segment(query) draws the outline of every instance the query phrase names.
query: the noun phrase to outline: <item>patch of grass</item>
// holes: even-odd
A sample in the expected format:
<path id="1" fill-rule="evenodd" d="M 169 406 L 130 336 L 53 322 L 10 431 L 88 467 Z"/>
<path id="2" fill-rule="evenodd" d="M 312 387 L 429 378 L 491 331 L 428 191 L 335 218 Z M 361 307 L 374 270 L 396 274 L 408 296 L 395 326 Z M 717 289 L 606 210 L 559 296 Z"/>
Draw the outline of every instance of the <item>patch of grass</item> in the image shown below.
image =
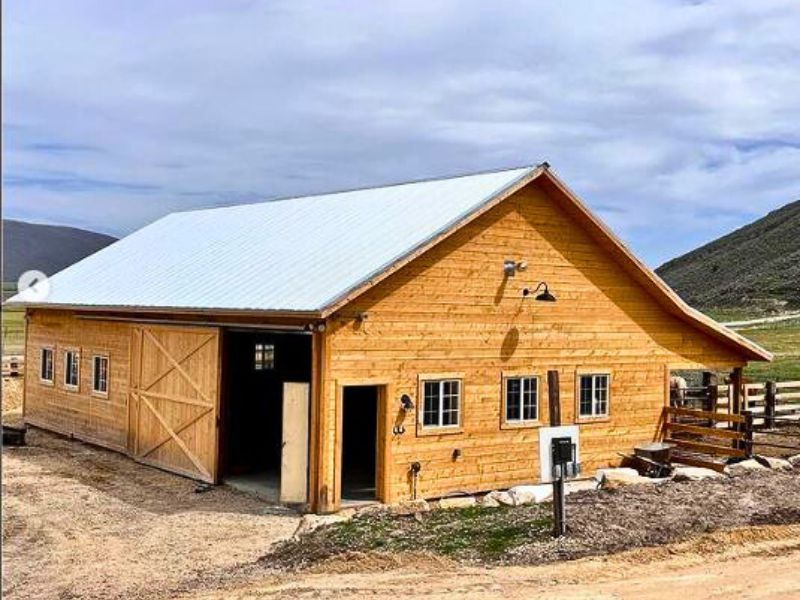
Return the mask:
<path id="1" fill-rule="evenodd" d="M 23 351 L 24 345 L 25 330 L 24 311 L 17 309 L 11 309 L 3 307 L 2 312 L 2 345 L 4 354 L 19 353 Z"/>
<path id="2" fill-rule="evenodd" d="M 759 344 L 772 352 L 775 356 L 773 362 L 751 362 L 745 370 L 745 376 L 757 381 L 775 380 L 780 381 L 789 381 L 800 380 L 800 318 L 786 321 L 764 324 L 759 326 L 740 329 L 737 332 Z"/>
<path id="3" fill-rule="evenodd" d="M 384 513 L 363 515 L 357 515 L 353 520 L 321 528 L 296 541 L 285 542 L 269 559 L 291 564 L 314 562 L 346 552 L 358 552 L 377 551 L 393 553 L 412 552 L 428 552 L 460 560 L 472 561 L 499 562 L 513 549 L 533 542 L 549 539 L 552 531 L 551 504 L 512 508 L 506 507 L 490 508 L 477 506 L 462 509 L 438 510 L 414 516 L 395 516 Z"/>

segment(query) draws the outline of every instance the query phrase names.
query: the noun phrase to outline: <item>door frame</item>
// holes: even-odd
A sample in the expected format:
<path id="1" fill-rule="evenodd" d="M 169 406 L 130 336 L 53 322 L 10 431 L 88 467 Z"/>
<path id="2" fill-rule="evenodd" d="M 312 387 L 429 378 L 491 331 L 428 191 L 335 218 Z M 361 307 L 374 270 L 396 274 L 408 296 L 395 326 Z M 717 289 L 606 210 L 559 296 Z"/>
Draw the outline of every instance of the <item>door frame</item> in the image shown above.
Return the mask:
<path id="1" fill-rule="evenodd" d="M 388 503 L 391 501 L 391 467 L 391 441 L 389 437 L 392 430 L 390 419 L 389 400 L 392 396 L 392 383 L 384 379 L 349 379 L 347 380 L 336 380 L 336 396 L 335 400 L 336 424 L 334 450 L 334 481 L 333 510 L 337 511 L 341 508 L 342 496 L 342 458 L 344 391 L 345 387 L 375 387 L 377 391 L 377 428 L 375 477 L 376 475 L 376 502 Z"/>

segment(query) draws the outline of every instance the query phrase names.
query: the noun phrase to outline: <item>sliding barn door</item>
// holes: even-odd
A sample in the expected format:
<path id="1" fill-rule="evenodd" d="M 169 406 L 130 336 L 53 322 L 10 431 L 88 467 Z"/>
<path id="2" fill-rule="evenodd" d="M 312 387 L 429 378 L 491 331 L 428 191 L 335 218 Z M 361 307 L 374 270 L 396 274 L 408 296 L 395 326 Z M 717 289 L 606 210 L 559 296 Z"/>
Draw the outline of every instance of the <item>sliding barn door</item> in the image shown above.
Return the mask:
<path id="1" fill-rule="evenodd" d="M 218 432 L 217 425 L 219 388 L 220 334 L 216 328 L 142 326 L 133 328 L 129 415 L 129 445 L 131 453 L 139 461 L 207 482 L 216 482 Z"/>

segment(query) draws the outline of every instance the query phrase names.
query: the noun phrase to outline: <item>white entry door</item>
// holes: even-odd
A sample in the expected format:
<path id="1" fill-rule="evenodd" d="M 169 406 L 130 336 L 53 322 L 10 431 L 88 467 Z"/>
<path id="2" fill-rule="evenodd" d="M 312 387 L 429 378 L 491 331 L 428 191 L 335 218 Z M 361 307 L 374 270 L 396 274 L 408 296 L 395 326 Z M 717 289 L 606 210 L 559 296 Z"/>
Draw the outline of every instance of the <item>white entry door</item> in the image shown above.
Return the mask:
<path id="1" fill-rule="evenodd" d="M 284 503 L 307 503 L 308 468 L 309 414 L 310 385 L 306 383 L 285 382 L 283 390 L 282 450 L 280 489 L 280 501 Z"/>

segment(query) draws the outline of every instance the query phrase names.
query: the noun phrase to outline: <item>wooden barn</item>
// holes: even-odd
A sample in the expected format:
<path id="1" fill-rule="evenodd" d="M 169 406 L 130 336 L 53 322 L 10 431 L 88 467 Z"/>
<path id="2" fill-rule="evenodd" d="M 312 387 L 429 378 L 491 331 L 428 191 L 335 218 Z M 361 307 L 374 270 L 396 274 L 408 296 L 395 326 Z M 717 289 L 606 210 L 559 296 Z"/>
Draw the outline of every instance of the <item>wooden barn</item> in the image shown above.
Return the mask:
<path id="1" fill-rule="evenodd" d="M 347 501 L 370 499 L 387 502 L 490 490 L 549 479 L 549 441 L 555 434 L 572 436 L 584 474 L 619 462 L 618 454 L 656 436 L 663 407 L 668 403 L 671 369 L 731 370 L 736 378 L 748 360 L 770 360 L 769 353 L 688 306 L 640 261 L 543 165 L 532 167 L 169 215 L 53 276 L 45 300 L 24 292 L 11 300 L 27 307 L 27 335 L 24 414 L 25 422 L 128 454 L 135 460 L 206 482 L 247 481 L 273 491 L 278 499 L 319 512 L 337 511 Z"/>

